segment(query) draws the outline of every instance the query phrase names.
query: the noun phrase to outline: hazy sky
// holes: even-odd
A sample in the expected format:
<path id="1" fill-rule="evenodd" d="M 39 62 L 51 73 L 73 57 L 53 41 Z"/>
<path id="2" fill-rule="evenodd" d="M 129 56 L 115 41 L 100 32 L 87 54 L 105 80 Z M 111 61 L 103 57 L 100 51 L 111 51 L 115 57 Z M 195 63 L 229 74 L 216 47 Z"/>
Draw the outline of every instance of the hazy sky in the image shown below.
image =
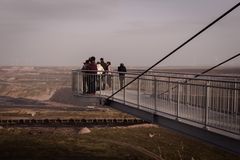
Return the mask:
<path id="1" fill-rule="evenodd" d="M 116 65 L 123 61 L 128 66 L 150 66 L 166 55 L 180 44 L 186 40 L 220 15 L 240 1 L 238 0 L 0 0 L 0 65 L 23 65 L 72 66 L 81 65 L 84 60 L 93 55 L 98 59 L 102 57 Z M 166 66 L 190 66 L 195 65 L 206 66 L 204 65 L 212 66 L 240 52 L 240 7 L 239 7 L 209 30 L 193 41 L 170 58 L 164 61 L 161 65 Z M 226 65 L 235 65 L 240 66 L 240 57 Z"/>

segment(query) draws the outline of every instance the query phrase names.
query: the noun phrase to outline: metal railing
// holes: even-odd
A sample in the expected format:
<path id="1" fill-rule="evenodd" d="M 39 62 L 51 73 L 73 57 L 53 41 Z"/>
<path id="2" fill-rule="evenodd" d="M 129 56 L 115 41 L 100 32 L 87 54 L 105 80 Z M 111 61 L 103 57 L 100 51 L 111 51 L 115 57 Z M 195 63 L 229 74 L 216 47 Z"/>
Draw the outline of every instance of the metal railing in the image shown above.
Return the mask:
<path id="1" fill-rule="evenodd" d="M 206 129 L 228 136 L 238 139 L 240 139 L 240 80 L 239 76 L 231 76 L 230 80 L 228 76 L 218 76 L 218 80 L 213 76 L 209 76 L 202 78 L 192 79 L 188 76 L 181 74 L 177 74 L 175 73 L 172 75 L 168 73 L 168 75 L 159 73 L 160 74 L 148 74 L 142 76 L 111 98 L 112 100 L 158 115 L 184 122 L 185 123 Z M 103 96 L 107 97 L 111 95 L 121 88 L 121 81 L 118 72 L 102 73 L 95 74 L 88 71 L 86 72 L 79 70 L 72 70 L 72 90 L 74 94 L 95 94 L 98 96 Z M 127 83 L 136 77 L 136 73 L 126 73 L 124 80 L 122 81 L 123 85 Z"/>

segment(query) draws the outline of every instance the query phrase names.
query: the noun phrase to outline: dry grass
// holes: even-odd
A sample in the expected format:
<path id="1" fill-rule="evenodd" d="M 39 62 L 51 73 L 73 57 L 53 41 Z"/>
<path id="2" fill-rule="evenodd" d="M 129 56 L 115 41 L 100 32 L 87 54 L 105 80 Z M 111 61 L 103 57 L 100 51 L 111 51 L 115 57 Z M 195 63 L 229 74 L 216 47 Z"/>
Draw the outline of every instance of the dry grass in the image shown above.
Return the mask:
<path id="1" fill-rule="evenodd" d="M 215 160 L 215 159 L 222 160 L 238 160 L 240 157 L 226 152 L 201 142 L 165 129 L 160 127 L 145 126 L 139 127 L 121 128 L 90 128 L 91 133 L 78 135 L 79 128 L 16 128 L 0 129 L 0 159 L 88 159 L 93 160 L 98 159 L 112 159 L 116 160 L 135 159 L 143 160 L 158 159 L 170 160 L 181 159 L 193 159 L 198 160 L 202 159 Z"/>

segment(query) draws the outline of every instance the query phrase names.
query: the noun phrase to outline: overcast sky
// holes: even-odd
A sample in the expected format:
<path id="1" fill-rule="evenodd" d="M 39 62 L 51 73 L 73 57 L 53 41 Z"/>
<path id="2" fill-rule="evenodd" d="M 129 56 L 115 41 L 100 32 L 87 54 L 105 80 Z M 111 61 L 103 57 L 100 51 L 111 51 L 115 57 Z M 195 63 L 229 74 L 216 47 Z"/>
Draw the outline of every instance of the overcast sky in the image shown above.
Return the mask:
<path id="1" fill-rule="evenodd" d="M 117 65 L 122 62 L 129 66 L 150 66 L 155 63 L 220 15 L 236 4 L 240 0 L 0 0 L 0 65 L 17 65 L 72 66 L 81 65 L 84 60 L 91 56 L 96 56 L 97 60 L 101 57 L 112 62 L 113 65 Z M 240 6 L 226 17 L 206 32 L 183 48 L 161 64 L 163 66 L 212 66 L 240 52 Z M 226 64 L 240 66 L 240 57 Z"/>

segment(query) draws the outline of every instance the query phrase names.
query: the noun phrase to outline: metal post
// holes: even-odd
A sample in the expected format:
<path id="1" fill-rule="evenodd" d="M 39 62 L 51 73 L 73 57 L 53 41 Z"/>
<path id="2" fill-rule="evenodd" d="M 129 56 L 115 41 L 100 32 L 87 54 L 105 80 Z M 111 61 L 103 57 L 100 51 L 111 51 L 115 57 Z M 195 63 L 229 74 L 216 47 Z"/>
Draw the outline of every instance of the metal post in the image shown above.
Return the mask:
<path id="1" fill-rule="evenodd" d="M 101 97 L 102 93 L 102 76 L 101 73 L 103 72 L 100 72 L 100 74 L 96 74 L 97 78 L 96 79 L 100 78 L 99 79 L 99 93 Z M 98 87 L 97 84 L 96 86 Z"/>
<path id="2" fill-rule="evenodd" d="M 75 78 L 75 74 L 73 70 L 72 73 L 72 92 L 75 92 L 74 83 L 75 79 L 73 78 Z"/>
<path id="3" fill-rule="evenodd" d="M 237 84 L 235 81 L 234 86 L 234 113 L 233 113 L 235 116 L 235 120 L 236 124 L 239 124 L 238 119 L 238 96 L 237 92 L 239 92 L 239 90 L 237 90 Z M 239 128 L 239 132 L 237 133 L 240 133 L 240 126 Z"/>
<path id="4" fill-rule="evenodd" d="M 156 114 L 157 108 L 157 80 L 155 76 L 154 77 L 154 110 Z"/>
<path id="5" fill-rule="evenodd" d="M 80 79 L 79 76 L 79 71 L 77 71 L 77 94 L 79 94 L 80 87 L 79 82 L 80 84 L 79 79 Z"/>
<path id="6" fill-rule="evenodd" d="M 112 80 L 112 86 L 111 84 L 112 90 L 112 95 L 115 93 L 114 92 L 114 85 L 115 87 L 114 81 L 115 83 L 114 78 L 115 78 L 114 73 L 111 80 Z M 114 96 L 113 95 L 112 98 L 112 100 L 114 100 Z"/>
<path id="7" fill-rule="evenodd" d="M 206 97 L 205 112 L 205 127 L 207 130 L 208 120 L 209 110 L 208 110 L 210 103 L 210 86 L 209 88 L 210 82 L 208 81 L 206 85 Z"/>
<path id="8" fill-rule="evenodd" d="M 171 97 L 170 99 L 171 95 L 171 90 L 170 81 L 170 77 L 168 77 L 168 99 L 170 103 Z"/>
<path id="9" fill-rule="evenodd" d="M 231 110 L 230 104 L 231 90 L 229 88 L 231 87 L 227 86 L 227 91 L 226 95 L 227 93 L 226 99 L 227 97 L 227 114 L 228 112 L 227 118 L 229 123 L 229 117 L 230 119 L 229 114 L 230 112 L 232 115 Z"/>
<path id="10" fill-rule="evenodd" d="M 176 112 L 177 111 L 176 115 L 177 119 L 176 117 L 177 121 L 179 119 L 179 115 L 180 101 L 180 84 L 178 81 L 177 86 L 177 108 Z"/>
<path id="11" fill-rule="evenodd" d="M 237 84 L 235 81 L 234 86 L 234 113 L 238 114 L 237 113 L 238 111 L 237 100 L 238 100 L 237 93 Z"/>
<path id="12" fill-rule="evenodd" d="M 188 107 L 190 104 L 190 85 L 187 85 L 186 98 L 187 96 L 186 102 Z"/>
<path id="13" fill-rule="evenodd" d="M 138 79 L 138 88 L 137 97 L 138 95 L 137 100 L 137 105 L 139 109 L 140 103 L 140 90 L 141 92 L 140 88 L 141 90 L 140 86 L 141 88 L 140 83 L 140 79 Z"/>
<path id="14" fill-rule="evenodd" d="M 123 90 L 123 99 L 125 105 L 126 102 L 126 86 Z M 125 86 L 125 79 L 127 78 L 124 78 L 123 84 L 124 82 L 123 86 Z"/>

